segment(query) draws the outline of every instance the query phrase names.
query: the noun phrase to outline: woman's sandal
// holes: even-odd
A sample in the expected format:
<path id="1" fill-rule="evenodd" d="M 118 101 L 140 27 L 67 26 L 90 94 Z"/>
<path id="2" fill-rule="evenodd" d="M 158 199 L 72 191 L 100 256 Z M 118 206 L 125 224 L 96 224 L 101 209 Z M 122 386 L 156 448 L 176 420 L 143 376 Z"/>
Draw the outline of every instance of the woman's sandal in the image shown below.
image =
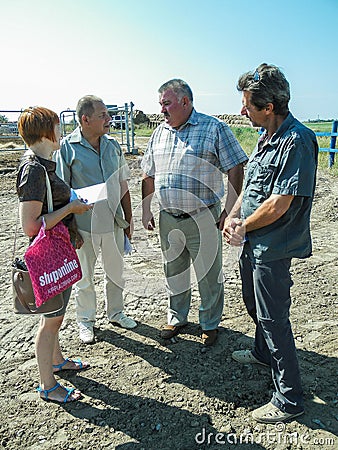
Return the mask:
<path id="1" fill-rule="evenodd" d="M 70 398 L 71 394 L 75 391 L 75 388 L 67 388 L 63 386 L 62 386 L 57 382 L 55 386 L 52 388 L 43 390 L 40 386 L 35 389 L 40 393 L 43 393 L 44 397 L 40 395 L 40 398 L 46 401 L 58 403 L 66 403 L 75 401 L 80 400 L 81 394 L 79 398 Z M 66 391 L 65 397 L 64 397 L 62 401 L 57 400 L 49 398 L 49 394 L 54 391 L 60 387 Z"/>
<path id="2" fill-rule="evenodd" d="M 57 369 L 58 370 L 53 370 L 53 373 L 57 373 L 63 370 L 71 370 L 76 371 L 88 369 L 90 366 L 90 364 L 86 362 L 82 362 L 80 359 L 74 360 L 73 360 L 69 358 L 65 358 L 63 362 L 61 364 L 53 365 L 53 369 Z M 69 362 L 71 362 L 78 366 L 76 367 L 68 369 L 63 367 Z"/>

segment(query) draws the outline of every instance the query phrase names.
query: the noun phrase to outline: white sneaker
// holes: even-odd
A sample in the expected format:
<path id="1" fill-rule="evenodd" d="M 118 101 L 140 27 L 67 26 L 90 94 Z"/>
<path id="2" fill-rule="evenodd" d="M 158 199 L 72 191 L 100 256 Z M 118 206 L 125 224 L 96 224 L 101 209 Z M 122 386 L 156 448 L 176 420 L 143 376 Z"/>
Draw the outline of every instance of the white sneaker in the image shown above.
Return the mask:
<path id="1" fill-rule="evenodd" d="M 237 350 L 239 351 L 234 351 L 232 354 L 232 358 L 236 361 L 243 364 L 259 364 L 265 366 L 267 366 L 268 365 L 255 358 L 254 356 L 251 351 L 252 350 Z"/>
<path id="2" fill-rule="evenodd" d="M 282 422 L 292 419 L 301 415 L 304 413 L 304 410 L 296 413 L 287 413 L 281 410 L 270 402 L 262 407 L 256 409 L 252 412 L 252 416 L 257 422 L 270 424 Z"/>
<path id="3" fill-rule="evenodd" d="M 80 322 L 78 323 L 79 327 L 79 337 L 82 342 L 86 344 L 89 344 L 94 342 L 94 334 L 93 325 L 89 323 L 84 323 Z"/>
<path id="4" fill-rule="evenodd" d="M 122 312 L 117 314 L 109 321 L 114 325 L 118 325 L 123 328 L 128 329 L 132 329 L 136 327 L 137 325 L 137 323 L 132 319 L 128 317 Z"/>

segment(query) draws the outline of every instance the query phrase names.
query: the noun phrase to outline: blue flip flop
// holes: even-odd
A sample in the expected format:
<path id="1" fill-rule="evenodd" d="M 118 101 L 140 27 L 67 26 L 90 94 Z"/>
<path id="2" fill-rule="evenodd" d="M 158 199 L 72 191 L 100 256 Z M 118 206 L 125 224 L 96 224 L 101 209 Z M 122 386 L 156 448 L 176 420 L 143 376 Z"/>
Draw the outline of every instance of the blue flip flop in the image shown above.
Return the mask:
<path id="1" fill-rule="evenodd" d="M 83 362 L 79 359 L 73 360 L 69 358 L 65 358 L 65 359 L 62 363 L 57 365 L 53 365 L 53 369 L 59 369 L 53 373 L 57 373 L 63 370 L 67 370 L 74 371 L 84 370 L 90 367 L 90 364 L 84 366 Z M 70 369 L 63 368 L 67 363 L 68 362 L 72 362 L 78 365 L 78 367 Z"/>
<path id="2" fill-rule="evenodd" d="M 68 403 L 68 400 L 70 396 L 75 390 L 75 388 L 68 388 L 59 385 L 61 384 L 57 382 L 55 386 L 52 388 L 44 390 L 40 386 L 36 388 L 37 391 L 44 394 L 44 398 L 40 396 L 40 398 L 46 401 L 58 403 Z M 63 400 L 61 401 L 50 399 L 49 398 L 49 394 L 58 388 L 58 387 L 61 387 L 66 390 L 66 394 Z M 69 402 L 77 401 L 79 399 L 71 399 Z"/>

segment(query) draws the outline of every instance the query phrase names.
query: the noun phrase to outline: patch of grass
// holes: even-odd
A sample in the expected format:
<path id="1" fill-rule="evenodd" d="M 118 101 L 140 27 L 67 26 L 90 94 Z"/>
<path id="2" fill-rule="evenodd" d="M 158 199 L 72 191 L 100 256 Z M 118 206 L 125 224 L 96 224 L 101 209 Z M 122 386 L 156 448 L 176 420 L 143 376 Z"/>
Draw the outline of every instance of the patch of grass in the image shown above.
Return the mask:
<path id="1" fill-rule="evenodd" d="M 338 177 L 338 153 L 335 154 L 335 161 L 334 165 L 330 168 L 328 167 L 329 155 L 327 152 L 321 152 L 319 153 L 318 162 L 318 167 L 332 176 Z"/>
<path id="2" fill-rule="evenodd" d="M 238 140 L 243 149 L 249 156 L 255 148 L 259 135 L 256 129 L 249 127 L 231 127 L 231 129 Z M 328 152 L 320 152 L 319 155 L 318 165 L 320 169 L 327 170 L 330 175 L 338 176 L 338 152 L 335 157 L 335 164 L 332 168 L 328 168 Z M 330 132 L 332 128 L 332 122 L 306 122 L 305 125 L 317 132 Z M 135 128 L 135 136 L 150 137 L 153 131 L 154 130 L 145 126 L 137 125 Z M 324 148 L 328 148 L 330 145 L 330 137 L 317 137 L 319 147 Z"/>
<path id="3" fill-rule="evenodd" d="M 230 127 L 244 150 L 247 154 L 251 154 L 256 144 L 257 140 L 259 136 L 257 131 L 253 128 L 249 127 Z M 154 129 L 149 128 L 145 125 L 135 125 L 134 132 L 136 137 L 150 137 Z"/>
<path id="4" fill-rule="evenodd" d="M 329 161 L 329 152 L 319 152 L 318 163 L 319 168 L 326 171 L 334 176 L 338 176 L 338 153 L 335 154 L 335 164 L 330 168 L 328 167 Z M 320 121 L 318 122 L 304 122 L 304 125 L 311 129 L 315 132 L 332 132 L 332 127 L 333 121 Z M 320 148 L 330 148 L 331 137 L 317 136 L 317 141 Z M 338 148 L 337 142 L 335 147 Z"/>
<path id="5" fill-rule="evenodd" d="M 231 127 L 232 130 L 245 152 L 250 155 L 255 147 L 259 136 L 257 131 L 253 128 L 241 127 Z M 338 176 L 338 153 L 336 153 L 335 158 L 335 163 L 333 167 L 329 168 L 328 165 L 329 156 L 328 152 L 320 152 L 318 159 L 318 167 L 322 170 L 326 171 L 331 175 Z M 318 123 L 311 123 L 314 127 L 310 127 L 313 131 L 318 132 L 330 132 L 332 129 L 332 122 L 320 122 Z M 318 144 L 320 148 L 330 148 L 330 137 L 325 137 L 319 136 L 317 138 Z M 308 126 L 308 122 L 304 124 Z"/>
<path id="6" fill-rule="evenodd" d="M 230 127 L 241 146 L 248 156 L 249 155 L 250 155 L 254 149 L 256 145 L 257 141 L 259 137 L 258 131 L 256 129 L 249 127 Z"/>
<path id="7" fill-rule="evenodd" d="M 134 132 L 136 137 L 150 137 L 154 129 L 150 128 L 145 125 L 141 124 L 143 125 L 135 125 L 134 128 Z"/>
<path id="8" fill-rule="evenodd" d="M 304 125 L 311 129 L 315 132 L 331 132 L 332 130 L 332 121 L 329 121 L 325 122 L 303 122 Z"/>

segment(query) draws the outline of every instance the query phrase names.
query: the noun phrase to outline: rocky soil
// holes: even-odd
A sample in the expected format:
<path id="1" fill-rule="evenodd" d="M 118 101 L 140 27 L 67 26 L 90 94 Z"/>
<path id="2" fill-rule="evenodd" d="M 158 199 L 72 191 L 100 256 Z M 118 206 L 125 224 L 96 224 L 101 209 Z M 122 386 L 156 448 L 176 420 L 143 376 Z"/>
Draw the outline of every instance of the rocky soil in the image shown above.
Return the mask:
<path id="1" fill-rule="evenodd" d="M 67 356 L 81 358 L 91 363 L 91 369 L 81 372 L 61 372 L 60 381 L 66 385 L 78 387 L 85 395 L 81 401 L 62 406 L 41 401 L 35 391 L 39 381 L 34 352 L 34 341 L 39 319 L 35 317 L 17 316 L 12 311 L 10 264 L 13 258 L 13 243 L 17 212 L 17 202 L 14 189 L 15 171 L 20 152 L 0 151 L 1 209 L 0 254 L 1 341 L 0 352 L 0 449 L 51 450 L 93 449 L 184 450 L 229 448 L 268 449 L 338 449 L 337 372 L 337 281 L 338 179 L 319 172 L 312 218 L 314 253 L 310 259 L 294 261 L 292 267 L 294 283 L 291 315 L 304 384 L 306 413 L 296 420 L 275 426 L 257 424 L 251 418 L 251 410 L 269 401 L 272 389 L 271 375 L 266 367 L 240 366 L 231 359 L 231 351 L 251 347 L 254 329 L 241 302 L 240 283 L 235 254 L 224 245 L 225 305 L 218 341 L 214 347 L 206 349 L 200 343 L 198 320 L 198 293 L 195 286 L 189 325 L 179 337 L 167 343 L 159 338 L 159 329 L 166 319 L 166 301 L 158 236 L 143 230 L 140 221 L 140 173 L 137 156 L 127 156 L 133 175 L 131 183 L 135 219 L 134 252 L 125 258 L 126 293 L 125 298 L 126 312 L 138 321 L 138 328 L 129 331 L 111 326 L 103 313 L 103 294 L 102 269 L 98 263 L 96 273 L 99 315 L 96 325 L 96 343 L 87 346 L 79 342 L 73 301 L 69 306 L 61 332 L 61 343 Z M 19 233 L 16 253 L 22 255 L 28 240 Z"/>

